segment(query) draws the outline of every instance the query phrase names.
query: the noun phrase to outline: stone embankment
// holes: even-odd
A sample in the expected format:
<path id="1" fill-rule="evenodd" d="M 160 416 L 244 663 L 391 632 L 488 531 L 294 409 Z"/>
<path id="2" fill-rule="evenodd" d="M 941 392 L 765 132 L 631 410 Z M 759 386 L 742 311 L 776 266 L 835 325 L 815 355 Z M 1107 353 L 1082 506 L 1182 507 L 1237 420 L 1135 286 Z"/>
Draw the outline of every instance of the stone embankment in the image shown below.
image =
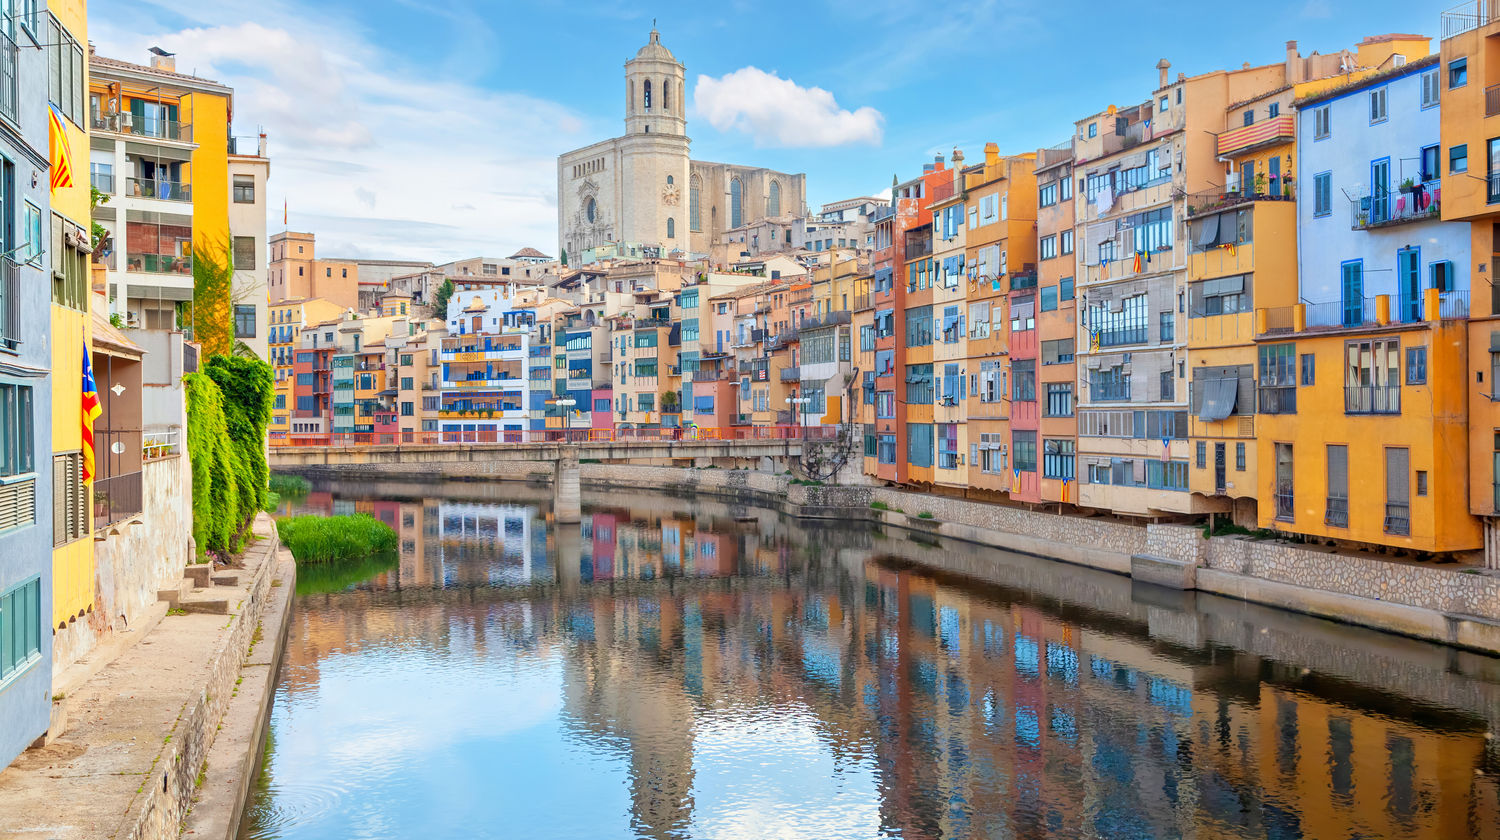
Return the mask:
<path id="1" fill-rule="evenodd" d="M 258 753 L 277 660 L 285 638 L 296 571 L 288 552 L 280 548 L 271 518 L 261 515 L 253 527 L 258 538 L 242 555 L 243 568 L 204 575 L 211 579 L 161 593 L 163 599 L 147 620 L 91 651 L 59 685 L 53 727 L 43 744 L 31 748 L 0 774 L 0 837 L 34 837 L 52 840 L 163 840 L 180 837 L 186 826 L 195 836 L 232 839 Z"/>
<path id="2" fill-rule="evenodd" d="M 589 487 L 637 491 L 644 488 L 691 495 L 703 494 L 782 510 L 794 516 L 864 520 L 1012 550 L 1123 574 L 1141 582 L 1178 589 L 1203 591 L 1491 653 L 1500 653 L 1500 576 L 1479 568 L 1413 562 L 1237 535 L 1205 539 L 1200 528 L 1177 525 L 1137 525 L 1102 517 L 1072 516 L 883 487 L 794 484 L 789 475 L 757 471 L 584 463 L 581 467 L 580 482 Z M 524 480 L 544 483 L 551 480 L 551 465 L 505 462 L 446 464 L 420 479 L 434 481 Z M 340 467 L 305 471 L 313 478 L 350 478 Z M 367 464 L 357 470 L 360 480 L 382 477 Z M 418 477 L 403 473 L 387 477 L 411 480 Z"/>

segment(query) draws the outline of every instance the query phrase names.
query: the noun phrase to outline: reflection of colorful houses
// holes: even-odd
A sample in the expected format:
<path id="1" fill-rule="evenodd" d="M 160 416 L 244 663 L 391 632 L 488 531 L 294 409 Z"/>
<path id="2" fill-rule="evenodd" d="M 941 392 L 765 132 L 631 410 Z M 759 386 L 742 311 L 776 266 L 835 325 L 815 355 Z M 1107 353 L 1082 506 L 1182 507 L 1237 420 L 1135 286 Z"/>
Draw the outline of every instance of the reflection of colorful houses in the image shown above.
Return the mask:
<path id="1" fill-rule="evenodd" d="M 439 540 L 445 582 L 499 585 L 526 584 L 536 580 L 552 580 L 545 553 L 545 534 L 541 539 L 542 552 L 537 552 L 538 542 L 533 532 L 536 508 L 475 503 L 443 502 L 438 506 Z"/>

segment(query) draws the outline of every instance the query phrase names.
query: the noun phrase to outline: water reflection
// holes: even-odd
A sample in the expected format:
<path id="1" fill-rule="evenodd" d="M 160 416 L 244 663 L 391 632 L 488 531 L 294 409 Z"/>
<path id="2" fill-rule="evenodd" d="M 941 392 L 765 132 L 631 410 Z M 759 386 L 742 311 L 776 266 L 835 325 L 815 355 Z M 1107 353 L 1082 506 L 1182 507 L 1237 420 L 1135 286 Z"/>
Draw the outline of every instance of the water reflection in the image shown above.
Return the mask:
<path id="1" fill-rule="evenodd" d="M 555 528 L 514 489 L 467 486 L 455 492 L 512 498 L 367 501 L 342 493 L 311 494 L 302 504 L 313 511 L 371 513 L 399 530 L 400 561 L 345 591 L 300 595 L 272 721 L 274 738 L 246 837 L 426 837 L 874 838 L 1085 837 L 1448 838 L 1500 836 L 1493 725 L 1500 708 L 1500 669 L 1492 659 L 1221 599 L 1136 589 L 1124 578 L 959 543 L 919 544 L 901 532 L 786 520 L 765 511 L 664 497 L 588 500 L 582 524 Z"/>

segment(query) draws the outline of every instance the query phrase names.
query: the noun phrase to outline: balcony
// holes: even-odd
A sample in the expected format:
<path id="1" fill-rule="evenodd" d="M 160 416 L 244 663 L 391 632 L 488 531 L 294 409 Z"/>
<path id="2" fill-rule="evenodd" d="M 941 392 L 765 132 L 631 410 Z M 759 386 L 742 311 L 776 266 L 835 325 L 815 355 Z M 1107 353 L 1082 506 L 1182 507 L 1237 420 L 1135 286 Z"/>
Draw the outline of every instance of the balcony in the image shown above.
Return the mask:
<path id="1" fill-rule="evenodd" d="M 1440 212 L 1440 181 L 1436 179 L 1402 186 L 1398 192 L 1374 196 L 1366 196 L 1350 200 L 1351 228 L 1355 230 L 1370 230 L 1421 221 L 1438 219 Z M 1492 187 L 1490 194 L 1492 203 L 1496 198 L 1496 192 Z"/>
<path id="2" fill-rule="evenodd" d="M 700 369 L 692 372 L 692 381 L 696 383 L 701 382 L 726 381 L 732 378 L 728 372 L 720 370 Z"/>
<path id="3" fill-rule="evenodd" d="M 853 303 L 853 311 L 862 311 L 873 308 L 874 302 L 872 295 L 865 294 L 856 296 Z"/>
<path id="4" fill-rule="evenodd" d="M 841 325 L 850 323 L 851 313 L 843 310 L 830 312 L 821 317 L 811 317 L 803 319 L 800 323 L 798 328 L 803 331 L 830 326 Z"/>
<path id="5" fill-rule="evenodd" d="M 876 207 L 871 217 L 871 223 L 874 224 L 878 223 L 894 216 L 896 212 L 895 207 L 889 204 L 883 204 Z"/>
<path id="6" fill-rule="evenodd" d="M 634 321 L 633 328 L 638 330 L 645 329 L 653 329 L 670 328 L 672 324 L 671 318 L 641 318 Z"/>
<path id="7" fill-rule="evenodd" d="M 1258 387 L 1259 414 L 1297 414 L 1297 389 L 1295 385 L 1274 386 L 1263 384 Z"/>
<path id="8" fill-rule="evenodd" d="M 1131 396 L 1130 382 L 1127 380 L 1119 382 L 1100 382 L 1092 385 L 1090 390 L 1091 400 L 1098 402 L 1106 402 L 1129 401 Z"/>
<path id="9" fill-rule="evenodd" d="M 800 366 L 793 366 L 784 368 L 780 372 L 780 381 L 785 382 L 795 382 L 800 381 Z"/>
<path id="10" fill-rule="evenodd" d="M 162 200 L 191 202 L 191 185 L 181 182 L 162 179 L 143 179 L 131 177 L 126 177 L 126 196 L 153 198 Z"/>
<path id="11" fill-rule="evenodd" d="M 1345 387 L 1345 414 L 1373 415 L 1378 414 L 1387 415 L 1400 414 L 1401 385 L 1357 385 Z"/>
<path id="12" fill-rule="evenodd" d="M 174 256 L 153 254 L 127 253 L 126 262 L 126 271 L 131 271 L 152 274 L 162 274 L 181 275 L 191 277 L 192 273 L 192 258 L 188 256 Z"/>
<path id="13" fill-rule="evenodd" d="M 1500 84 L 1488 86 L 1485 90 L 1485 113 L 1486 117 L 1492 117 L 1500 114 Z"/>
<path id="14" fill-rule="evenodd" d="M 1480 28 L 1500 19 L 1500 2 L 1494 0 L 1469 0 L 1441 14 L 1441 38 L 1445 40 L 1468 31 Z"/>
<path id="15" fill-rule="evenodd" d="M 94 479 L 93 488 L 93 524 L 97 530 L 143 513 L 143 473 L 138 471 Z"/>
<path id="16" fill-rule="evenodd" d="M 1241 153 L 1251 148 L 1283 142 L 1291 142 L 1295 137 L 1295 126 L 1293 114 L 1285 114 L 1226 131 L 1217 138 L 1217 152 L 1220 157 Z"/>
<path id="17" fill-rule="evenodd" d="M 1406 504 L 1388 502 L 1385 507 L 1384 530 L 1387 534 L 1406 536 L 1410 535 L 1410 506 Z"/>
<path id="18" fill-rule="evenodd" d="M 952 198 L 955 193 L 955 184 L 953 180 L 936 184 L 930 189 L 930 204 L 936 204 Z"/>
<path id="19" fill-rule="evenodd" d="M 1099 347 L 1113 347 L 1144 344 L 1149 340 L 1149 329 L 1143 326 L 1131 328 L 1108 330 L 1102 330 L 1098 333 Z"/>
<path id="20" fill-rule="evenodd" d="M 139 137 L 188 143 L 192 143 L 192 127 L 189 123 L 136 116 L 130 113 L 110 115 L 96 113 L 92 119 L 92 127 L 96 130 L 129 135 Z"/>
<path id="21" fill-rule="evenodd" d="M 1185 197 L 1186 213 L 1188 219 L 1227 209 L 1246 203 L 1264 201 L 1294 201 L 1295 192 L 1290 185 L 1283 182 L 1276 193 L 1261 193 L 1257 192 L 1243 193 L 1236 191 L 1214 191 L 1189 194 Z"/>

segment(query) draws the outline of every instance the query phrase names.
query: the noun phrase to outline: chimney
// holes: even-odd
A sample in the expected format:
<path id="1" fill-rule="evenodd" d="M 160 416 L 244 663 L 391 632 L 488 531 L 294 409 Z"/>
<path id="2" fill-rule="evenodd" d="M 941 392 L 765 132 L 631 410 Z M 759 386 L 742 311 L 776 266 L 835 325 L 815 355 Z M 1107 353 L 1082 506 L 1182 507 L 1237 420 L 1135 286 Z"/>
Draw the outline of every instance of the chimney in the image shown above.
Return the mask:
<path id="1" fill-rule="evenodd" d="M 151 54 L 150 61 L 150 65 L 152 69 L 170 72 L 175 72 L 175 54 L 166 51 L 157 46 L 153 46 L 147 51 Z"/>
<path id="2" fill-rule="evenodd" d="M 1295 84 L 1305 80 L 1304 63 L 1300 56 L 1297 40 L 1287 40 L 1285 47 L 1286 52 L 1285 67 L 1287 82 Z"/>
<path id="3" fill-rule="evenodd" d="M 962 168 L 964 157 L 962 150 L 956 147 L 955 147 L 952 154 L 952 160 L 955 168 Z"/>
<path id="4" fill-rule="evenodd" d="M 1170 62 L 1164 58 L 1158 61 L 1156 66 L 1159 72 L 1159 88 L 1164 88 L 1168 85 Z"/>
<path id="5" fill-rule="evenodd" d="M 998 146 L 993 142 L 989 142 L 984 146 L 985 162 L 986 167 L 994 167 L 998 165 L 999 161 Z"/>
<path id="6" fill-rule="evenodd" d="M 934 162 L 933 166 L 934 170 L 941 170 L 945 168 L 945 159 L 943 155 L 939 154 L 934 156 Z"/>

